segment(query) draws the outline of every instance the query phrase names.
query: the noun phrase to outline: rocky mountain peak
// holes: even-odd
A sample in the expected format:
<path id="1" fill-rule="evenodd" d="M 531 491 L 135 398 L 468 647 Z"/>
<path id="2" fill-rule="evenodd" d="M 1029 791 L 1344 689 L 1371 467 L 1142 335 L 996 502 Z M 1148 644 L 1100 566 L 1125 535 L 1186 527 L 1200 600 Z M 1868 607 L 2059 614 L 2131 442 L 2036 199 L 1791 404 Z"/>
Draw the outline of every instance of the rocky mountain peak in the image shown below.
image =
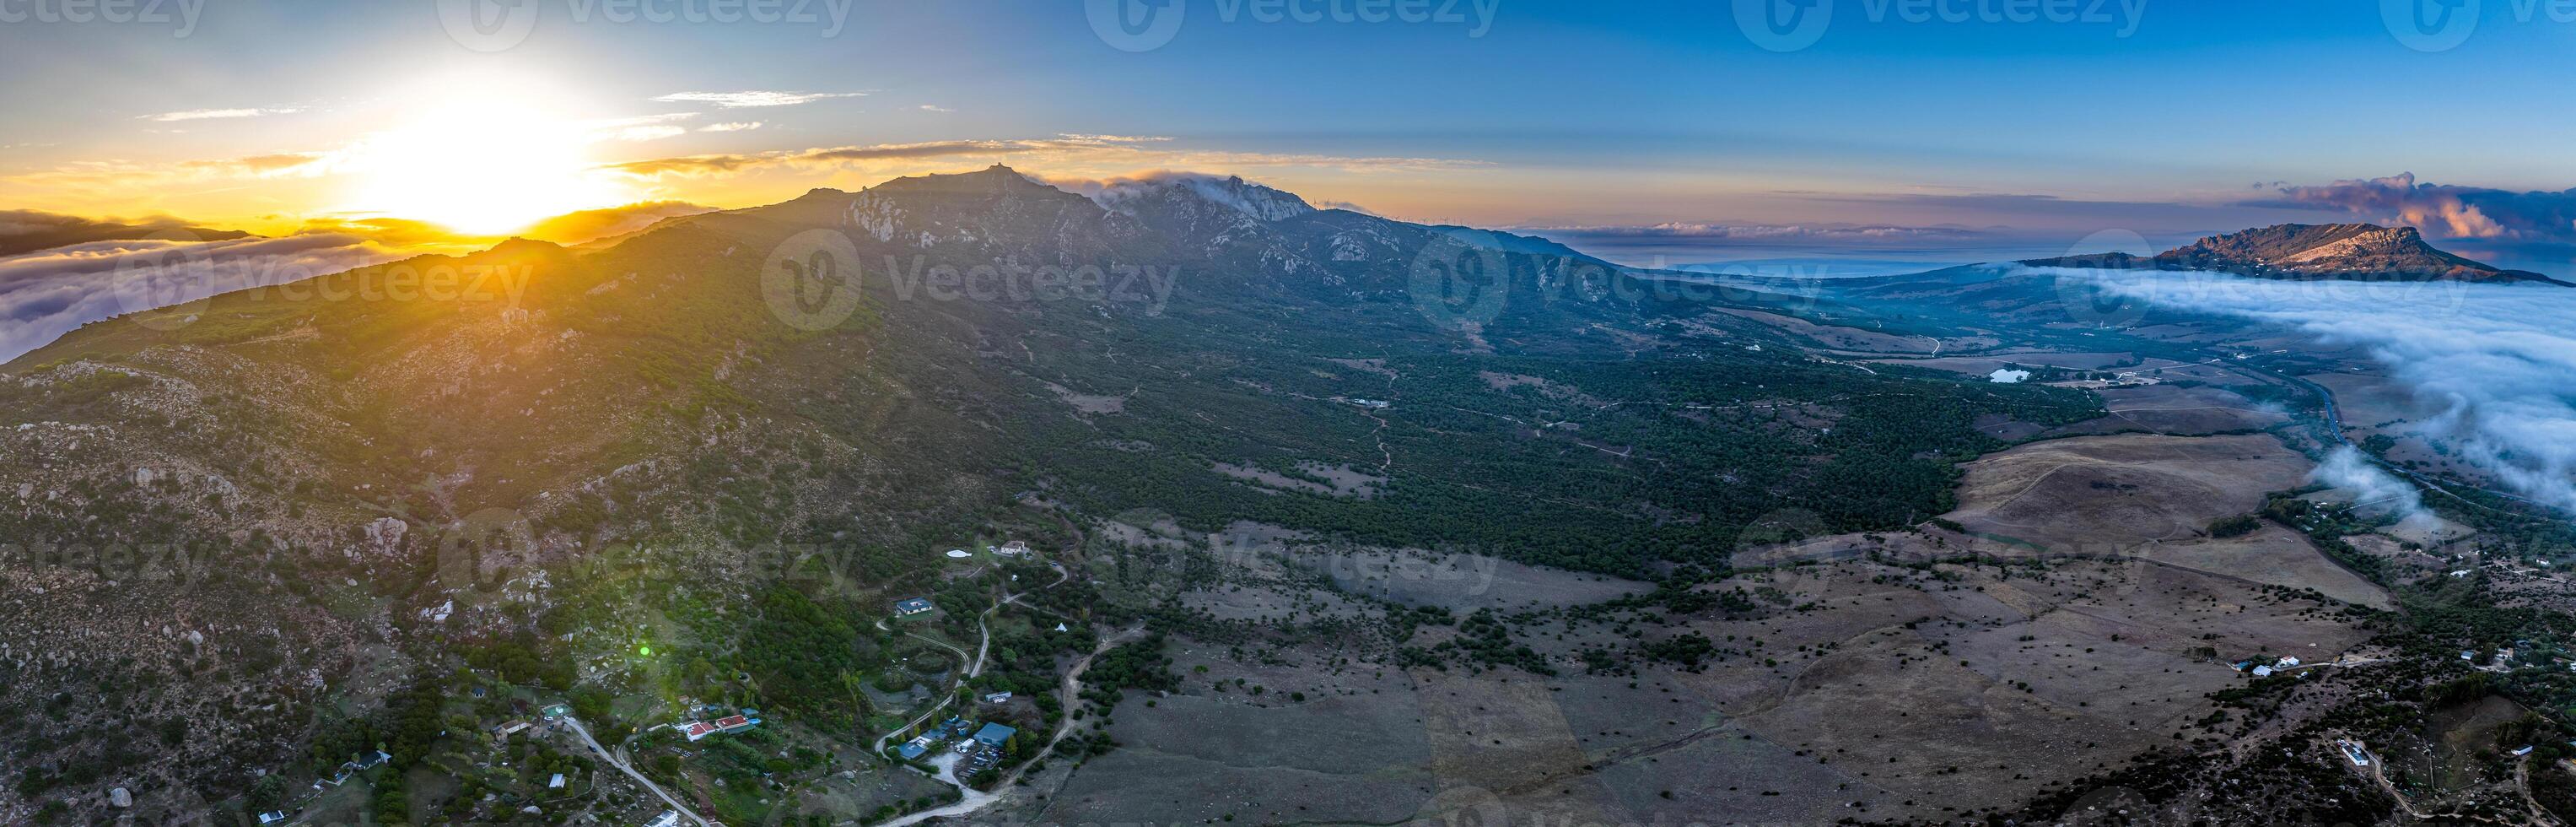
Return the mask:
<path id="1" fill-rule="evenodd" d="M 1143 179 L 1112 182 L 1100 188 L 1091 198 L 1108 208 L 1133 215 L 1157 209 L 1156 202 L 1168 202 L 1178 199 L 1222 207 L 1260 221 L 1275 222 L 1315 212 L 1315 208 L 1295 194 L 1248 181 L 1240 177 L 1191 174 L 1170 174 Z"/>
<path id="2" fill-rule="evenodd" d="M 2535 282 L 2563 284 L 2537 273 L 2501 269 L 2435 248 L 2413 227 L 2391 227 L 2361 223 L 2317 225 L 2283 224 L 2206 237 L 2149 258 L 2117 253 L 2083 255 L 2028 261 L 2030 265 L 2096 268 L 2218 271 L 2267 278 L 2310 279 L 2379 279 L 2413 281 L 2450 280 L 2488 282 Z"/>

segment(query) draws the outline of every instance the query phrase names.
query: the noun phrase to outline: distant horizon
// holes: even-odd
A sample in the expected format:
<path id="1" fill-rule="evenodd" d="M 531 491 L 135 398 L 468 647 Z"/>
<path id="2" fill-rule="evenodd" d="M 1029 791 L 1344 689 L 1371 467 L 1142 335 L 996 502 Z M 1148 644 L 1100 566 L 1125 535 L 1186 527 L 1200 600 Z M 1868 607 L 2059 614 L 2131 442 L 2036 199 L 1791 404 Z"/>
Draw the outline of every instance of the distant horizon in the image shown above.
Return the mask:
<path id="1" fill-rule="evenodd" d="M 1008 162 L 1060 176 L 1105 179 L 1165 170 L 1237 173 L 1315 200 L 1420 222 L 1555 230 L 1627 263 L 1688 263 L 1786 255 L 1965 258 L 2058 253 L 2106 231 L 2162 241 L 2245 227 L 2350 221 L 2417 226 L 2444 248 L 2507 266 L 2565 273 L 2576 260 L 2576 164 L 2553 139 L 2576 115 L 2533 106 L 2576 61 L 2558 42 L 2564 26 L 2490 3 L 2468 36 L 2432 39 L 2360 6 L 2110 4 L 2083 18 L 1917 14 L 1850 3 L 1826 25 L 1789 36 L 1745 24 L 1728 6 L 1602 9 L 1591 3 L 1460 3 L 1447 15 L 1278 15 L 1238 4 L 1146 3 L 1158 26 L 1125 32 L 1068 3 L 1032 10 L 971 3 L 859 9 L 840 2 L 742 20 L 639 17 L 612 4 L 462 1 L 289 10 L 240 4 L 167 10 L 162 18 L 0 26 L 0 64 L 22 80 L 1 91 L 0 207 L 88 218 L 158 215 L 277 233 L 315 224 L 432 221 L 478 233 L 507 233 L 548 215 L 664 200 L 737 208 L 909 174 Z M 2373 99 L 2419 102 L 2354 131 L 2345 94 L 2235 94 L 2247 77 L 2276 89 L 2352 90 L 2363 77 Z M 2519 128 L 2479 134 L 2472 152 L 2451 123 L 2509 109 Z M 448 6 L 507 16 L 488 33 L 441 14 Z"/>

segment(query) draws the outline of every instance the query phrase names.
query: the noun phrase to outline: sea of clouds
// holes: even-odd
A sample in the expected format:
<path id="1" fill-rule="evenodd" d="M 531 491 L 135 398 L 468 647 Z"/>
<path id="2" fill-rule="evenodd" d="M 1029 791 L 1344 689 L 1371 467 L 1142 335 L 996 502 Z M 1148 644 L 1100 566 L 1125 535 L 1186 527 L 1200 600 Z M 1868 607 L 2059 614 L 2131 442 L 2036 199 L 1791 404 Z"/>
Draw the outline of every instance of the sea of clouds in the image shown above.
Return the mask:
<path id="1" fill-rule="evenodd" d="M 2150 306 L 2220 313 L 2294 327 L 2334 343 L 2358 346 L 2386 367 L 2386 374 L 2441 412 L 2403 427 L 2443 444 L 2529 500 L 2576 511 L 2576 487 L 2569 478 L 2576 465 L 2576 333 L 2576 289 L 2555 286 L 2266 280 L 2205 273 L 2061 270 L 2060 275 L 2091 279 L 2099 291 Z M 2366 482 L 2358 468 L 2346 467 L 2343 481 Z"/>
<path id="2" fill-rule="evenodd" d="M 283 237 L 204 241 L 169 238 L 96 241 L 0 258 L 0 362 L 11 360 L 81 326 L 135 312 L 179 304 L 245 288 L 282 284 L 377 263 L 396 257 L 396 252 L 365 238 L 332 232 Z"/>

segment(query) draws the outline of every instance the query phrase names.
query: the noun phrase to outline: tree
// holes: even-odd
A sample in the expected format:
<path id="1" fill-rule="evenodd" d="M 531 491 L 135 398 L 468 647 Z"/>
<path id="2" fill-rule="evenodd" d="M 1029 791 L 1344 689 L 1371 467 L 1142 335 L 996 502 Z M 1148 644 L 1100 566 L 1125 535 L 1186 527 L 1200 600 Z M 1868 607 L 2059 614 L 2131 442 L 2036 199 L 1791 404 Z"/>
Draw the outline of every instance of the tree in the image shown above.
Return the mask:
<path id="1" fill-rule="evenodd" d="M 272 773 L 261 777 L 245 794 L 245 808 L 253 813 L 266 812 L 275 809 L 283 799 L 284 785 L 280 775 Z"/>

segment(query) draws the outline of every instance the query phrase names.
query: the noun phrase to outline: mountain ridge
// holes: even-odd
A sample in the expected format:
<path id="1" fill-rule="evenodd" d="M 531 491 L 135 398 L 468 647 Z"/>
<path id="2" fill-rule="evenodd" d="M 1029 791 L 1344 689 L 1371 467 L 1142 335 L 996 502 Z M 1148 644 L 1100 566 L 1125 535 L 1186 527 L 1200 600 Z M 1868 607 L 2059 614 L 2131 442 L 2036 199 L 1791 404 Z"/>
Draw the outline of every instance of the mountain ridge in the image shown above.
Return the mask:
<path id="1" fill-rule="evenodd" d="M 2206 237 L 2151 257 L 2112 252 L 2020 261 L 2022 265 L 2109 269 L 2195 270 L 2225 272 L 2252 277 L 2294 280 L 2319 279 L 2342 280 L 2454 281 L 2481 283 L 2540 283 L 2576 287 L 2540 273 L 2498 268 L 2433 247 L 2416 228 L 2351 223 L 2318 225 L 2283 224 Z"/>

